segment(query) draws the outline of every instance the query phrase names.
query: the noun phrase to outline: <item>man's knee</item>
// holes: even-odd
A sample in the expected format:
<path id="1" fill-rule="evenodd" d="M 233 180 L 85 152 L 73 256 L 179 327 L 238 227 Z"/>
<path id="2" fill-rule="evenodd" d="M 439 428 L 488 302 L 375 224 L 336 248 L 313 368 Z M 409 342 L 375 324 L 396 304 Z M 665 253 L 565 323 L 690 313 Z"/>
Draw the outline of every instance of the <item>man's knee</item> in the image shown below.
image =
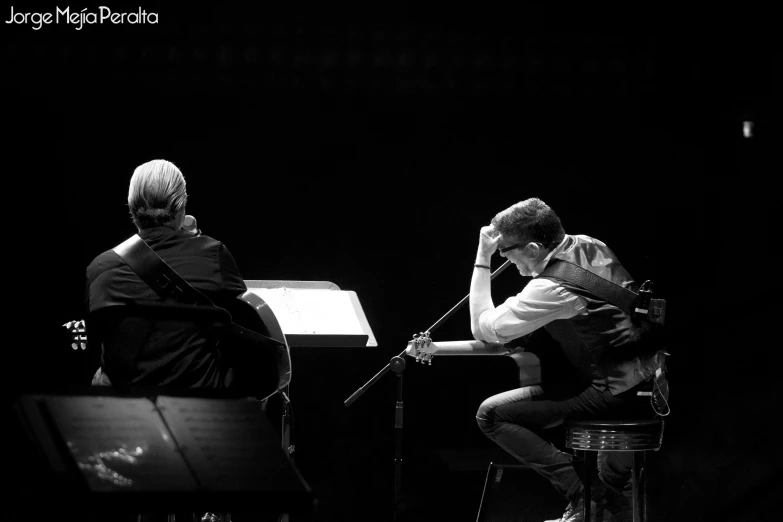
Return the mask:
<path id="1" fill-rule="evenodd" d="M 488 434 L 493 430 L 494 426 L 502 421 L 498 417 L 497 408 L 505 405 L 523 403 L 527 402 L 532 400 L 534 396 L 541 395 L 543 391 L 540 385 L 533 385 L 501 393 L 485 399 L 481 404 L 476 414 L 476 419 L 478 424 L 482 431 Z M 512 423 L 519 424 L 519 419 L 515 419 Z M 502 419 L 508 422 L 508 419 Z"/>
<path id="2" fill-rule="evenodd" d="M 491 432 L 495 422 L 494 408 L 490 399 L 485 400 L 479 407 L 476 414 L 476 420 L 479 427 L 486 435 Z"/>

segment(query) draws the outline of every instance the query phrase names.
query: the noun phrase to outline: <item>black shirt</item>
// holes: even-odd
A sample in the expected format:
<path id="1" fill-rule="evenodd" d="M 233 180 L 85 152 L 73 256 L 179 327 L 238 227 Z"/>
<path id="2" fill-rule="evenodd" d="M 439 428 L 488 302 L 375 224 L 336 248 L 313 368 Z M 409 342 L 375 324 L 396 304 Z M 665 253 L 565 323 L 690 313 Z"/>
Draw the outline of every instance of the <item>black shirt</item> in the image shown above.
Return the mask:
<path id="1" fill-rule="evenodd" d="M 88 339 L 92 347 L 99 342 L 102 346 L 102 367 L 115 386 L 187 388 L 222 388 L 222 374 L 221 355 L 214 342 L 198 325 L 180 321 L 160 321 L 122 316 L 123 304 L 141 301 L 164 301 L 112 250 L 108 250 L 95 258 L 87 268 Z M 167 227 L 155 227 L 140 231 L 141 238 L 172 268 L 192 286 L 210 298 L 214 304 L 232 312 L 241 303 L 235 298 L 247 290 L 234 259 L 224 244 L 208 236 L 196 236 L 184 231 L 175 231 Z"/>

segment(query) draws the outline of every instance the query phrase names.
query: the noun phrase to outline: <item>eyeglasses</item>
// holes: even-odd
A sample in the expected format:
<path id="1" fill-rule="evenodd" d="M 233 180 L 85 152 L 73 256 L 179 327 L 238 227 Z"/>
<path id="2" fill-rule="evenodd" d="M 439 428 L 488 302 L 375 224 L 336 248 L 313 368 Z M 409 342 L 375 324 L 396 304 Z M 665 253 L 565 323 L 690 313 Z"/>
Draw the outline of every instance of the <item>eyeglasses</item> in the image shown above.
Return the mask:
<path id="1" fill-rule="evenodd" d="M 516 243 L 514 245 L 502 248 L 498 248 L 498 251 L 501 255 L 506 253 L 512 250 L 520 247 L 523 246 L 521 243 Z"/>
<path id="2" fill-rule="evenodd" d="M 498 252 L 502 255 L 512 250 L 526 246 L 526 245 L 530 243 L 524 243 L 524 244 L 520 242 L 510 246 L 501 248 L 498 248 Z M 543 247 L 543 244 L 536 242 L 531 242 L 537 244 Z"/>

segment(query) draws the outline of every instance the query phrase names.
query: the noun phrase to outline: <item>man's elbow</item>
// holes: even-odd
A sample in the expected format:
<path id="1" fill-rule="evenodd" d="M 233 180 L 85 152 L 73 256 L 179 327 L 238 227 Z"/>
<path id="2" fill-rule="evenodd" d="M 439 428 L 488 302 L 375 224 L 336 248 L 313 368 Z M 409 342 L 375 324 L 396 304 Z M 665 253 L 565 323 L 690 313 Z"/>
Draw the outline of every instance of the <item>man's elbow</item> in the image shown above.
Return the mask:
<path id="1" fill-rule="evenodd" d="M 472 325 L 471 328 L 471 332 L 473 336 L 474 339 L 478 341 L 485 341 L 485 339 L 483 335 L 479 326 L 477 325 Z"/>

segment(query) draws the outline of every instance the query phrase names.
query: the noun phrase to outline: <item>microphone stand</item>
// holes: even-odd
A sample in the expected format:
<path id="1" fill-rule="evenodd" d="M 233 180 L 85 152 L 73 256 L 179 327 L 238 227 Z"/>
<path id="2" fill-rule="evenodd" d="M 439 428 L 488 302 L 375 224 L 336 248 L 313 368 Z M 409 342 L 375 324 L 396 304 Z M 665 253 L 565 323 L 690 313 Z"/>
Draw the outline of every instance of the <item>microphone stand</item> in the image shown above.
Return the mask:
<path id="1" fill-rule="evenodd" d="M 394 503 L 393 520 L 397 521 L 401 497 L 402 475 L 402 458 L 403 402 L 403 383 L 402 378 L 406 363 L 404 357 L 408 347 L 399 354 L 391 358 L 390 362 L 354 393 L 343 403 L 348 407 L 360 397 L 371 386 L 391 369 L 397 376 L 397 381 L 395 413 L 395 452 L 394 485 Z M 440 326 L 469 300 L 469 293 L 427 330 L 422 334 L 427 336 Z M 510 265 L 510 261 L 508 260 L 491 274 L 489 279 L 492 280 Z"/>

